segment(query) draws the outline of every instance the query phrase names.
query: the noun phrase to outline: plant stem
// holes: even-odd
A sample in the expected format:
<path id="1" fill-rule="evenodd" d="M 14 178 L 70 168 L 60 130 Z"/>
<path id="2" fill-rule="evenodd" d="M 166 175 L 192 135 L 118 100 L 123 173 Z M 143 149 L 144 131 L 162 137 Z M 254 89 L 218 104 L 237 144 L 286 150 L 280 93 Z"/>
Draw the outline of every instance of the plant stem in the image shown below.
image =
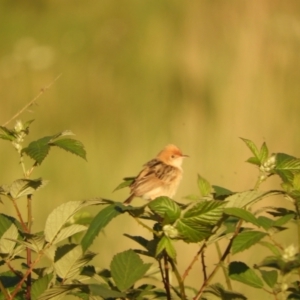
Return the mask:
<path id="1" fill-rule="evenodd" d="M 161 259 L 158 260 L 159 266 L 159 267 L 163 283 L 166 291 L 167 297 L 168 300 L 171 300 L 170 287 L 167 283 L 166 280 L 166 276 L 164 274 L 163 268 L 162 266 Z"/>
<path id="2" fill-rule="evenodd" d="M 32 221 L 32 195 L 27 195 L 27 219 L 28 217 L 27 223 L 28 233 L 31 233 Z"/>
<path id="3" fill-rule="evenodd" d="M 23 277 L 19 282 L 17 286 L 11 295 L 9 299 L 9 300 L 13 300 L 14 298 L 21 288 L 23 283 L 24 283 L 27 278 L 31 273 L 34 267 L 40 260 L 43 255 L 43 252 L 40 252 L 35 260 L 31 264 L 27 270 Z"/>
<path id="4" fill-rule="evenodd" d="M 15 119 L 20 115 L 27 109 L 34 104 L 39 97 L 46 91 L 59 79 L 62 74 L 60 74 L 47 86 L 41 89 L 38 95 L 35 97 L 28 103 L 19 111 L 9 120 L 2 125 L 5 126 Z"/>
<path id="5" fill-rule="evenodd" d="M 169 300 L 173 299 L 171 298 L 170 285 L 169 272 L 168 257 L 167 253 L 164 251 L 163 257 L 164 261 L 164 267 L 165 277 L 164 275 L 165 281 L 164 279 L 166 293 L 167 295 L 167 299 L 171 299 Z"/>
<path id="6" fill-rule="evenodd" d="M 28 229 L 23 219 L 18 207 L 15 199 L 11 198 L 12 202 L 18 216 L 20 222 L 24 231 L 27 233 L 28 233 Z"/>
<path id="7" fill-rule="evenodd" d="M 160 235 L 160 233 L 152 229 L 148 226 L 139 220 L 139 218 L 133 216 L 133 217 L 136 221 L 137 223 L 141 225 L 141 226 L 145 228 L 151 232 L 156 236 L 159 237 Z"/>
<path id="8" fill-rule="evenodd" d="M 232 291 L 232 287 L 230 279 L 228 275 L 227 269 L 226 268 L 222 262 L 222 265 L 221 265 L 224 275 L 227 286 L 228 289 Z M 218 242 L 215 243 L 219 259 L 221 260 L 222 254 L 221 255 L 221 250 Z"/>
<path id="9" fill-rule="evenodd" d="M 243 221 L 241 219 L 238 223 L 233 236 L 229 242 L 223 254 L 220 259 L 220 261 L 208 277 L 206 281 L 204 281 L 201 287 L 194 298 L 192 299 L 195 300 L 199 299 L 203 292 L 206 286 L 207 286 L 214 276 L 223 263 L 227 256 L 230 252 L 232 244 L 235 238 L 238 234 L 242 225 Z"/>
<path id="10" fill-rule="evenodd" d="M 201 259 L 203 274 L 204 281 L 208 280 L 207 279 L 207 275 L 205 261 L 204 251 L 202 251 L 201 255 Z"/>
<path id="11" fill-rule="evenodd" d="M 32 219 L 32 195 L 27 195 L 27 217 L 28 219 L 27 224 L 28 232 L 31 233 Z M 26 283 L 27 290 L 26 291 L 26 299 L 29 300 L 31 299 L 31 289 L 32 283 L 31 272 L 30 272 L 27 278 Z M 32 252 L 30 248 L 28 248 L 26 249 L 27 255 L 27 265 L 30 266 L 31 264 L 31 258 Z"/>
<path id="12" fill-rule="evenodd" d="M 180 291 L 181 299 L 186 299 L 185 291 L 185 287 L 184 286 L 183 281 L 176 266 L 176 263 L 173 261 L 175 260 L 169 259 L 169 261 L 172 267 L 172 269 L 175 275 L 178 282 L 179 287 Z"/>
<path id="13" fill-rule="evenodd" d="M 189 272 L 192 268 L 195 263 L 198 259 L 198 257 L 202 252 L 206 246 L 204 243 L 199 250 L 197 252 L 189 266 L 187 268 L 182 276 L 182 281 L 184 281 L 187 276 Z"/>

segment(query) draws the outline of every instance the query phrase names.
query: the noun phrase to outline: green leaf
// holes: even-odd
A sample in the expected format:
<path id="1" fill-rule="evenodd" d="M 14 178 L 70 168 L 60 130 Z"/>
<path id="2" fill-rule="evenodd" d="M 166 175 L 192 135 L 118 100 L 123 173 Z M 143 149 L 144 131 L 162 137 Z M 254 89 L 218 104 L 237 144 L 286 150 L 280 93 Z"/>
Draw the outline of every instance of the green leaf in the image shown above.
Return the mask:
<path id="1" fill-rule="evenodd" d="M 125 251 L 114 256 L 110 266 L 111 270 L 111 275 L 117 286 L 120 291 L 124 291 L 130 288 L 136 281 L 141 279 L 145 274 L 148 270 L 152 264 L 144 264 L 140 257 L 131 249 L 126 251 Z"/>
<path id="2" fill-rule="evenodd" d="M 212 200 L 208 201 L 203 201 L 195 205 L 184 213 L 183 218 L 183 219 L 187 219 L 192 220 L 199 223 L 199 224 L 206 225 L 215 225 L 220 219 L 223 213 L 223 208 L 225 204 L 225 202 L 216 200 Z"/>
<path id="3" fill-rule="evenodd" d="M 263 287 L 263 283 L 262 281 L 255 272 L 254 270 L 250 269 L 247 265 L 242 262 L 231 262 L 229 266 L 229 277 L 233 280 L 235 280 L 256 288 L 261 288 Z"/>
<path id="4" fill-rule="evenodd" d="M 40 295 L 48 288 L 51 281 L 53 277 L 53 274 L 48 274 L 44 276 L 40 278 L 39 278 L 32 284 L 31 295 L 32 300 L 37 300 Z"/>
<path id="5" fill-rule="evenodd" d="M 258 149 L 254 143 L 250 140 L 249 139 L 241 138 L 246 144 L 252 153 L 255 157 L 259 158 L 259 153 Z"/>
<path id="6" fill-rule="evenodd" d="M 227 208 L 232 207 L 242 208 L 247 206 L 251 204 L 252 205 L 258 201 L 268 196 L 276 195 L 278 194 L 282 194 L 282 192 L 278 191 L 266 191 L 268 192 L 261 191 L 251 190 L 253 191 L 248 191 L 237 193 L 233 195 L 226 198 L 226 203 L 225 207 Z"/>
<path id="7" fill-rule="evenodd" d="M 250 150 L 254 156 L 247 160 L 247 162 L 257 165 L 260 165 L 260 154 L 255 144 L 250 140 L 244 138 L 240 138 L 246 143 L 247 146 Z"/>
<path id="8" fill-rule="evenodd" d="M 213 200 L 209 201 L 204 201 L 199 203 L 195 205 L 190 209 L 186 211 L 182 218 L 180 218 L 176 224 L 176 228 L 178 231 L 181 238 L 187 242 L 199 242 L 207 238 L 211 234 L 211 230 L 214 225 L 219 221 L 222 216 L 223 212 L 223 207 L 226 202 L 220 201 Z"/>
<path id="9" fill-rule="evenodd" d="M 125 236 L 136 242 L 140 245 L 146 249 L 147 249 L 148 244 L 150 241 L 141 236 L 133 236 L 125 233 L 124 236 Z"/>
<path id="10" fill-rule="evenodd" d="M 163 196 L 164 197 L 159 197 L 150 202 L 149 201 L 148 207 L 149 205 L 150 210 L 157 214 L 163 218 L 164 218 L 165 224 L 171 224 L 175 222 L 180 216 L 181 211 L 178 205 L 171 199 Z"/>
<path id="11" fill-rule="evenodd" d="M 198 174 L 198 179 L 197 181 L 199 190 L 202 197 L 205 197 L 210 195 L 211 193 L 212 188 L 211 187 L 210 183 L 204 178 Z"/>
<path id="12" fill-rule="evenodd" d="M 4 140 L 14 141 L 16 138 L 16 134 L 14 130 L 11 130 L 3 126 L 0 126 L 0 130 L 4 133 L 2 134 L 0 134 L 0 138 Z"/>
<path id="13" fill-rule="evenodd" d="M 70 219 L 75 214 L 81 209 L 88 206 L 96 205 L 106 203 L 100 199 L 96 199 L 94 200 L 72 201 L 67 202 L 62 204 L 51 212 L 48 217 L 46 221 L 45 232 L 45 240 L 51 243 L 55 243 L 58 236 L 60 232 L 65 226 Z"/>
<path id="14" fill-rule="evenodd" d="M 54 267 L 57 274 L 65 282 L 66 280 L 75 278 L 80 272 L 82 267 L 88 263 L 93 259 L 96 254 L 92 252 L 88 251 L 83 254 L 82 247 L 79 245 L 71 244 L 67 244 L 61 247 L 63 253 L 67 248 L 67 252 L 55 262 Z M 57 256 L 61 255 L 58 248 L 56 255 Z"/>
<path id="15" fill-rule="evenodd" d="M 218 186 L 214 185 L 211 186 L 213 187 L 215 194 L 215 198 L 218 199 L 223 199 L 227 197 L 228 196 L 233 194 L 233 192 L 223 187 Z"/>
<path id="16" fill-rule="evenodd" d="M 259 216 L 257 219 L 257 220 L 261 227 L 263 227 L 265 230 L 269 230 L 273 225 L 274 224 L 274 220 L 271 219 L 264 216 Z"/>
<path id="17" fill-rule="evenodd" d="M 44 291 L 38 298 L 38 300 L 59 300 L 65 298 L 66 295 L 73 290 L 77 290 L 78 288 L 82 288 L 82 284 L 66 284 L 62 285 L 56 285 L 53 287 Z"/>
<path id="18" fill-rule="evenodd" d="M 259 242 L 263 237 L 267 235 L 266 233 L 258 231 L 245 231 L 240 233 L 239 233 L 233 241 L 232 246 L 232 254 L 236 254 L 237 253 L 245 250 Z"/>
<path id="19" fill-rule="evenodd" d="M 4 232 L 0 239 L 0 253 L 3 254 L 8 254 L 10 255 L 12 253 L 14 248 L 16 244 L 15 240 L 18 238 L 18 231 L 17 227 L 13 224 L 11 224 L 9 228 Z"/>
<path id="20" fill-rule="evenodd" d="M 61 230 L 58 234 L 55 240 L 55 243 L 57 243 L 76 234 L 77 233 L 87 230 L 88 227 L 83 225 L 78 224 L 75 224 L 71 225 L 61 229 Z"/>
<path id="21" fill-rule="evenodd" d="M 184 219 L 179 219 L 177 223 L 176 224 L 176 229 L 178 230 L 180 237 L 184 240 L 189 243 L 196 243 L 201 241 L 209 237 L 210 236 L 212 227 L 210 226 L 205 226 L 194 220 Z"/>
<path id="22" fill-rule="evenodd" d="M 263 279 L 270 288 L 273 288 L 276 283 L 277 283 L 278 275 L 277 271 L 273 270 L 270 271 L 260 270 L 260 272 L 262 276 Z"/>
<path id="23" fill-rule="evenodd" d="M 261 165 L 261 163 L 259 159 L 260 158 L 252 157 L 249 158 L 245 161 L 251 164 L 253 164 L 259 166 Z"/>
<path id="24" fill-rule="evenodd" d="M 267 248 L 276 256 L 280 256 L 281 254 L 281 253 L 278 248 L 274 245 L 268 242 L 264 241 L 260 241 L 259 243 L 258 241 L 258 244 L 263 246 Z"/>
<path id="25" fill-rule="evenodd" d="M 202 299 L 209 300 L 215 300 L 219 299 L 226 300 L 247 300 L 247 298 L 243 295 L 239 293 L 232 291 L 225 290 L 223 286 L 221 284 L 217 283 L 211 285 L 206 288 L 205 289 L 203 293 L 204 297 L 200 298 Z"/>
<path id="26" fill-rule="evenodd" d="M 74 139 L 60 139 L 58 140 L 53 141 L 48 145 L 52 146 L 56 146 L 73 154 L 77 155 L 82 158 L 86 160 L 86 151 L 83 144 L 79 141 Z"/>
<path id="27" fill-rule="evenodd" d="M 15 276 L 17 275 L 13 272 L 11 271 L 0 272 L 0 280 L 4 287 L 8 289 L 9 288 L 16 286 L 19 282 L 20 280 L 19 276 Z M 2 293 L 1 292 L 0 297 L 4 294 Z M 5 299 L 4 297 L 3 299 Z"/>
<path id="28" fill-rule="evenodd" d="M 10 194 L 13 199 L 17 199 L 21 197 L 33 194 L 34 192 L 40 188 L 45 186 L 45 185 L 49 182 L 41 179 L 30 180 L 28 179 L 19 179 L 15 181 L 14 181 L 11 186 L 10 185 L 9 192 Z"/>
<path id="29" fill-rule="evenodd" d="M 118 291 L 113 290 L 109 288 L 102 284 L 103 285 L 95 284 L 90 284 L 89 287 L 90 290 L 92 295 L 101 297 L 105 299 L 113 299 L 126 298 L 126 294 Z"/>
<path id="30" fill-rule="evenodd" d="M 295 217 L 295 214 L 293 213 L 294 214 L 290 214 L 283 216 L 280 218 L 274 221 L 273 227 L 274 226 L 280 226 L 278 227 L 282 226 L 291 220 Z"/>
<path id="31" fill-rule="evenodd" d="M 300 171 L 300 159 L 298 159 L 292 156 L 282 153 L 277 153 L 276 156 L 276 165 L 274 169 L 273 168 L 273 172 L 279 175 L 283 181 L 289 183 L 293 183 L 294 175 L 299 173 Z"/>
<path id="32" fill-rule="evenodd" d="M 0 214 L 0 237 L 2 237 L 4 233 L 8 230 L 13 222 L 11 221 L 9 217 L 3 214 Z"/>
<path id="33" fill-rule="evenodd" d="M 265 267 L 267 267 L 275 269 L 280 270 L 282 275 L 283 275 L 287 274 L 300 267 L 300 255 L 296 254 L 293 260 L 292 256 L 285 260 L 282 256 L 269 256 L 264 258 L 262 262 L 255 266 L 258 268 Z"/>
<path id="34" fill-rule="evenodd" d="M 176 258 L 176 251 L 172 243 L 171 239 L 165 236 L 163 236 L 160 240 L 157 246 L 156 251 L 156 257 L 160 254 L 165 250 L 169 257 L 173 259 L 174 261 Z"/>
<path id="35" fill-rule="evenodd" d="M 45 240 L 43 235 L 39 235 L 25 234 L 23 233 L 26 238 L 26 240 L 16 240 L 18 243 L 26 247 L 31 249 L 37 253 L 43 249 L 44 248 Z"/>
<path id="36" fill-rule="evenodd" d="M 110 205 L 100 211 L 94 218 L 91 223 L 88 229 L 81 242 L 82 247 L 85 252 L 92 243 L 95 238 L 100 232 L 100 231 L 106 227 L 111 220 L 121 214 L 123 212 L 115 205 Z"/>
<path id="37" fill-rule="evenodd" d="M 46 157 L 48 154 L 50 149 L 50 145 L 48 144 L 54 136 L 48 136 L 32 142 L 28 145 L 28 147 L 22 149 L 22 154 L 24 153 L 36 161 L 36 163 L 40 165 Z"/>
<path id="38" fill-rule="evenodd" d="M 123 188 L 130 186 L 131 184 L 135 179 L 135 177 L 127 177 L 123 179 L 124 181 L 117 186 L 113 191 L 114 192 Z"/>
<path id="39" fill-rule="evenodd" d="M 254 215 L 248 211 L 244 209 L 240 208 L 230 207 L 232 208 L 226 208 L 224 209 L 224 213 L 228 215 L 237 217 L 247 222 L 249 222 L 255 225 L 260 227 L 260 224 Z"/>
<path id="40" fill-rule="evenodd" d="M 260 150 L 259 157 L 261 164 L 262 164 L 267 160 L 269 153 L 266 143 L 264 142 L 262 145 Z"/>

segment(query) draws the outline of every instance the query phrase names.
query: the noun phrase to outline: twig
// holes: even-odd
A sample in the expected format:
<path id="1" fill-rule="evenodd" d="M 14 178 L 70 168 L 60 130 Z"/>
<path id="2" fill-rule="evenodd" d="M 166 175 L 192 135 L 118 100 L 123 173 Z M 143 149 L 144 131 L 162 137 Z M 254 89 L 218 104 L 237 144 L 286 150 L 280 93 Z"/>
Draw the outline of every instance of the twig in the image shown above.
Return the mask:
<path id="1" fill-rule="evenodd" d="M 165 288 L 167 296 L 168 297 L 166 298 L 171 300 L 170 284 L 169 273 L 168 256 L 166 252 L 164 251 L 163 257 L 164 261 L 164 269 L 165 273 L 164 280 Z"/>
<path id="2" fill-rule="evenodd" d="M 148 226 L 139 220 L 138 218 L 131 215 L 136 221 L 137 223 L 141 225 L 141 226 L 145 228 L 151 232 L 156 236 L 159 237 L 160 235 L 160 233 L 152 229 Z"/>
<path id="3" fill-rule="evenodd" d="M 60 78 L 62 74 L 60 74 L 55 78 L 53 82 L 52 82 L 48 85 L 40 90 L 39 94 L 28 103 L 19 111 L 9 120 L 2 125 L 5 126 L 15 119 L 20 115 L 27 109 L 36 102 L 37 99 L 46 91 L 51 88 L 52 85 Z"/>
<path id="4" fill-rule="evenodd" d="M 176 266 L 176 264 L 173 259 L 169 259 L 169 261 L 172 267 L 172 269 L 177 279 L 180 291 L 181 300 L 182 299 L 186 299 L 185 291 L 185 287 L 184 286 L 183 281 Z"/>
<path id="5" fill-rule="evenodd" d="M 23 277 L 19 282 L 14 291 L 9 299 L 9 300 L 13 300 L 21 288 L 23 283 L 24 283 L 27 278 L 31 273 L 34 267 L 40 260 L 43 255 L 43 252 L 40 252 L 34 261 L 29 267 Z"/>
<path id="6" fill-rule="evenodd" d="M 204 245 L 206 244 L 203 244 L 194 257 L 192 261 L 185 271 L 182 277 L 183 282 L 187 276 L 189 272 L 192 268 L 195 263 L 198 259 L 198 257 L 202 252 L 206 246 Z"/>
<path id="7" fill-rule="evenodd" d="M 243 222 L 241 219 L 238 223 L 233 236 L 229 242 L 221 258 L 219 263 L 216 266 L 210 275 L 208 276 L 207 280 L 204 281 L 201 287 L 194 298 L 192 299 L 195 300 L 199 299 L 203 292 L 206 286 L 207 286 L 214 276 L 223 263 L 227 256 L 230 252 L 232 244 L 237 235 L 239 234 L 241 226 L 242 226 Z"/>
<path id="8" fill-rule="evenodd" d="M 232 291 L 232 287 L 230 279 L 228 275 L 228 273 L 224 264 L 223 262 L 221 266 L 223 271 L 223 272 L 227 286 L 228 289 Z M 221 256 L 222 256 L 220 247 L 218 242 L 215 243 L 219 259 L 221 260 Z M 229 264 L 228 262 L 227 264 Z M 228 257 L 229 259 L 229 256 Z"/>
<path id="9" fill-rule="evenodd" d="M 12 198 L 13 205 L 16 211 L 18 216 L 23 229 L 26 233 L 28 233 L 28 229 L 24 221 L 17 205 L 15 199 Z"/>
<path id="10" fill-rule="evenodd" d="M 31 271 L 28 275 L 27 279 L 26 280 L 26 299 L 29 300 L 31 299 L 31 292 L 32 282 L 32 278 L 31 273 L 32 275 Z M 30 248 L 28 248 L 26 249 L 27 259 L 27 265 L 30 266 L 32 262 L 31 261 L 31 255 L 32 253 Z"/>
<path id="11" fill-rule="evenodd" d="M 28 232 L 31 233 L 32 219 L 32 200 L 31 195 L 27 195 L 27 224 Z M 27 300 L 30 300 L 31 298 L 31 294 L 32 278 L 31 273 L 30 273 L 27 278 L 26 283 L 26 296 Z M 27 265 L 30 266 L 32 262 L 31 261 L 32 250 L 29 248 L 26 249 L 27 257 Z"/>
<path id="12" fill-rule="evenodd" d="M 207 275 L 205 262 L 204 249 L 207 247 L 205 247 L 202 252 L 201 255 L 201 259 L 203 274 L 204 281 L 208 280 L 207 279 Z"/>

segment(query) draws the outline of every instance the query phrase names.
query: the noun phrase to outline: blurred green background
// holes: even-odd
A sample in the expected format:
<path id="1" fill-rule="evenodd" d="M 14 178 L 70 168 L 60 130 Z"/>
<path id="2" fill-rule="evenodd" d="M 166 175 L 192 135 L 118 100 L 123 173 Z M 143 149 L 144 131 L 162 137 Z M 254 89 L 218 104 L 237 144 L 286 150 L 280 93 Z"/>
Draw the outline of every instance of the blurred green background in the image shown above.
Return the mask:
<path id="1" fill-rule="evenodd" d="M 51 0 L 19 1 L 1 0 L 0 6 L 1 43 L 0 48 L 0 116 L 2 125 L 58 76 L 62 75 L 49 90 L 42 95 L 34 106 L 20 117 L 24 121 L 35 118 L 28 141 L 70 128 L 86 146 L 88 162 L 55 149 L 42 165 L 34 171 L 33 178 L 41 176 L 50 181 L 49 185 L 34 196 L 34 231 L 42 230 L 47 215 L 62 202 L 99 196 L 120 201 L 127 197 L 128 190 L 112 193 L 123 177 L 135 175 L 146 161 L 152 158 L 168 143 L 174 143 L 191 157 L 184 162 L 184 177 L 176 197 L 178 201 L 188 194 L 197 193 L 196 178 L 198 172 L 213 183 L 234 190 L 244 190 L 254 187 L 257 170 L 243 162 L 251 155 L 239 137 L 250 138 L 260 145 L 265 140 L 272 152 L 284 152 L 299 157 L 300 67 L 300 2 L 275 0 L 251 1 L 166 1 L 130 0 L 89 1 Z M 107 267 L 113 254 L 128 247 L 127 240 L 121 233 L 128 232 L 134 235 L 146 232 L 125 216 L 109 225 L 106 231 L 95 241 L 93 248 L 101 253 L 97 263 L 100 267 Z M 3 140 L 0 149 L 1 176 L 0 184 L 8 184 L 22 175 L 16 152 Z M 188 246 L 184 251 L 192 256 L 186 255 L 180 266 L 183 271 L 198 247 Z M 1 208 L 5 213 L 14 214 L 12 207 L 6 200 Z M 278 187 L 277 180 L 272 180 L 263 187 Z M 137 198 L 135 204 L 144 203 Z M 250 264 L 255 262 L 254 258 L 249 258 Z"/>

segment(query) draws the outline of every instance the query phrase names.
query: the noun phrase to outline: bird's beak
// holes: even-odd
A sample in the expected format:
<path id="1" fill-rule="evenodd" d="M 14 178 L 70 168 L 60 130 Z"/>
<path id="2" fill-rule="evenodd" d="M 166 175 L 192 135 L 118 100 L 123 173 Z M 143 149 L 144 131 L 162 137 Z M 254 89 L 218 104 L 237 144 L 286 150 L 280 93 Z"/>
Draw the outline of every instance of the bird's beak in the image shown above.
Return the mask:
<path id="1" fill-rule="evenodd" d="M 184 154 L 181 156 L 184 158 L 189 158 L 191 156 Z"/>

